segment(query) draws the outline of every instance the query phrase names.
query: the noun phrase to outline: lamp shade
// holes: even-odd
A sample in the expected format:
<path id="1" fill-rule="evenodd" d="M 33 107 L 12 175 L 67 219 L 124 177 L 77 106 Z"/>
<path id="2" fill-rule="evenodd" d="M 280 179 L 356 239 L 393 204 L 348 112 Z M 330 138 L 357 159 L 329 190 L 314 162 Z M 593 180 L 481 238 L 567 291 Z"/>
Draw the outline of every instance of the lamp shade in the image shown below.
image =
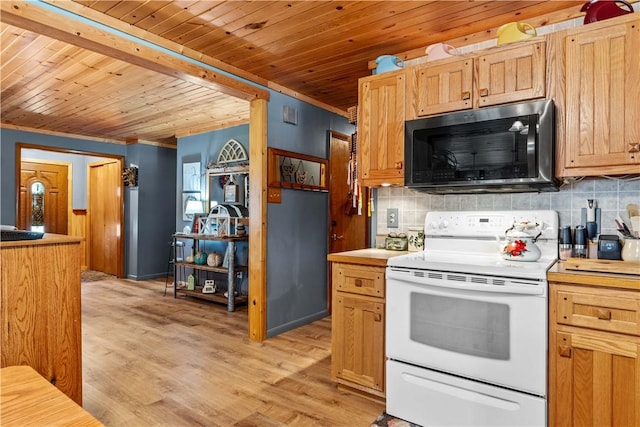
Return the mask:
<path id="1" fill-rule="evenodd" d="M 201 201 L 195 200 L 188 200 L 185 209 L 185 213 L 191 215 L 197 213 L 203 212 L 203 206 Z"/>

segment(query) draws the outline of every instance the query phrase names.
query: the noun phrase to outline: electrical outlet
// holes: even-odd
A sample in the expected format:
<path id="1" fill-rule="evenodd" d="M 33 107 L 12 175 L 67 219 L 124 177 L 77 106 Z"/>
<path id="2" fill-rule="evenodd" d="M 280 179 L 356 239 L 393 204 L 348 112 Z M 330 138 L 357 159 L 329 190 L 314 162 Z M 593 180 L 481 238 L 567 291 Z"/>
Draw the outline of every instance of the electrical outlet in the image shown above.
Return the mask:
<path id="1" fill-rule="evenodd" d="M 387 228 L 398 228 L 398 208 L 388 208 L 387 211 Z"/>

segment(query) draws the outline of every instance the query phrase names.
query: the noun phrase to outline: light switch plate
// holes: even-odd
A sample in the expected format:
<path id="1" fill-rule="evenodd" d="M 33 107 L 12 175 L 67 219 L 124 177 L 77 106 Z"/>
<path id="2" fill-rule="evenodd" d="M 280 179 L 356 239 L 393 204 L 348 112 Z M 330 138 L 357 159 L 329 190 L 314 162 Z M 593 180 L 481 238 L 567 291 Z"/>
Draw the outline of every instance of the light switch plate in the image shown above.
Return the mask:
<path id="1" fill-rule="evenodd" d="M 399 220 L 398 215 L 398 208 L 388 208 L 387 211 L 387 228 L 398 228 L 398 224 Z"/>

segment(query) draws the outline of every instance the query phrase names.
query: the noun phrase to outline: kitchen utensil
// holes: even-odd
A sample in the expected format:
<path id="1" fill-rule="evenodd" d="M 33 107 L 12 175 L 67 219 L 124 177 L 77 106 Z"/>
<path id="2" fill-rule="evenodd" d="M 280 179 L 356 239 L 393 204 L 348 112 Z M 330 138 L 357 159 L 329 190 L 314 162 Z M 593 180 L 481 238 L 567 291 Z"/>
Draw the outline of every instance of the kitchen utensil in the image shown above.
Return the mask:
<path id="1" fill-rule="evenodd" d="M 404 68 L 404 61 L 396 56 L 390 55 L 382 55 L 377 58 L 376 61 L 377 66 L 375 70 L 375 74 L 379 74 L 390 71 L 399 70 Z"/>
<path id="2" fill-rule="evenodd" d="M 635 237 L 640 237 L 640 216 L 632 216 L 631 218 L 630 216 L 630 221 L 632 233 Z"/>
<path id="3" fill-rule="evenodd" d="M 595 22 L 630 13 L 633 13 L 633 7 L 626 1 L 622 0 L 614 1 L 593 0 L 584 4 L 581 9 L 581 12 L 586 12 L 584 20 L 584 24 L 592 23 Z"/>
<path id="4" fill-rule="evenodd" d="M 629 228 L 628 227 L 619 215 L 615 216 L 615 221 L 618 227 L 618 231 L 625 237 L 632 237 L 632 235 Z"/>
<path id="5" fill-rule="evenodd" d="M 498 28 L 497 33 L 498 38 L 497 43 L 499 45 L 518 41 L 534 37 L 537 35 L 536 29 L 529 23 L 511 22 L 506 24 L 505 24 Z"/>
<path id="6" fill-rule="evenodd" d="M 457 51 L 453 46 L 443 43 L 437 43 L 431 45 L 426 48 L 425 52 L 427 56 L 427 61 L 431 61 L 445 58 L 457 55 Z"/>
<path id="7" fill-rule="evenodd" d="M 503 259 L 514 261 L 525 261 L 527 262 L 536 261 L 541 257 L 541 252 L 535 243 L 540 235 L 542 234 L 538 227 L 538 223 L 522 222 L 514 225 L 505 231 L 505 240 L 501 246 L 501 255 Z"/>
<path id="8" fill-rule="evenodd" d="M 640 209 L 638 205 L 636 204 L 627 204 L 626 209 L 629 218 L 640 216 Z"/>

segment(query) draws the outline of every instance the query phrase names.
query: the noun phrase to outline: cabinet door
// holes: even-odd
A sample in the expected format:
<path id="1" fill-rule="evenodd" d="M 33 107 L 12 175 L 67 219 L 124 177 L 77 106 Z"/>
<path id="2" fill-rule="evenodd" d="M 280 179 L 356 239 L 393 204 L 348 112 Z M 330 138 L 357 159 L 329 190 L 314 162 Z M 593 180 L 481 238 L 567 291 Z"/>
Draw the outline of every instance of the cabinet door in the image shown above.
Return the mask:
<path id="1" fill-rule="evenodd" d="M 610 171 L 597 168 L 626 165 L 636 165 L 640 163 L 640 78 L 640 26 L 631 22 L 568 36 L 565 40 L 566 119 L 566 153 L 565 168 L 586 167 L 592 169 L 580 171 L 580 175 L 600 175 L 604 173 L 637 173 L 637 167 Z"/>
<path id="2" fill-rule="evenodd" d="M 361 183 L 366 186 L 378 186 L 384 183 L 393 184 L 404 184 L 404 123 L 405 79 L 404 70 L 361 79 L 359 87 L 358 137 L 359 167 Z"/>
<path id="3" fill-rule="evenodd" d="M 332 375 L 335 380 L 358 388 L 362 387 L 384 393 L 384 366 L 385 360 L 384 337 L 384 303 L 379 302 L 372 298 L 336 292 L 334 297 L 332 333 Z"/>
<path id="4" fill-rule="evenodd" d="M 484 54 L 477 57 L 476 61 L 477 71 L 477 106 L 481 107 L 543 97 L 545 96 L 545 42 L 540 42 Z"/>
<path id="5" fill-rule="evenodd" d="M 20 365 L 29 365 L 78 404 L 82 406 L 80 268 L 80 243 L 73 244 L 41 245 L 2 249 L 2 273 L 1 277 L 2 295 L 2 331 L 1 366 Z"/>
<path id="6" fill-rule="evenodd" d="M 447 112 L 472 108 L 473 63 L 472 58 L 438 65 L 429 65 L 420 67 L 415 76 L 415 84 L 417 116 L 425 116 Z"/>
<path id="7" fill-rule="evenodd" d="M 628 341 L 618 335 L 588 332 L 583 335 L 579 333 L 556 332 L 550 348 L 551 374 L 556 376 L 549 382 L 556 387 L 550 387 L 549 397 L 550 411 L 549 425 L 554 426 L 640 426 L 640 361 L 639 357 L 640 345 L 630 337 Z"/>

